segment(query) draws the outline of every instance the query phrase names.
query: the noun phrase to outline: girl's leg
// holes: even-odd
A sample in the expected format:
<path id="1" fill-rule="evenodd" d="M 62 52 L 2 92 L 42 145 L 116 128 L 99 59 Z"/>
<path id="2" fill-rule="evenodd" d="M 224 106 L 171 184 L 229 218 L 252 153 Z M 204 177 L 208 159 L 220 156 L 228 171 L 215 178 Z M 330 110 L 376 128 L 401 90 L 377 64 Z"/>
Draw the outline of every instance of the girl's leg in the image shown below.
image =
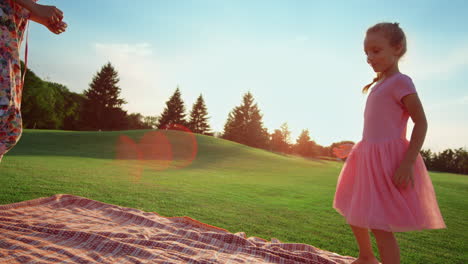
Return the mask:
<path id="1" fill-rule="evenodd" d="M 350 226 L 355 236 L 357 242 L 359 246 L 359 255 L 358 260 L 352 263 L 358 264 L 363 263 L 379 263 L 375 256 L 374 256 L 372 248 L 370 241 L 370 237 L 369 230 L 366 228 L 359 227 L 351 225 Z"/>
<path id="2" fill-rule="evenodd" d="M 383 264 L 400 264 L 400 252 L 398 244 L 393 232 L 388 232 L 383 230 L 371 229 L 376 239 L 379 250 L 380 255 Z"/>

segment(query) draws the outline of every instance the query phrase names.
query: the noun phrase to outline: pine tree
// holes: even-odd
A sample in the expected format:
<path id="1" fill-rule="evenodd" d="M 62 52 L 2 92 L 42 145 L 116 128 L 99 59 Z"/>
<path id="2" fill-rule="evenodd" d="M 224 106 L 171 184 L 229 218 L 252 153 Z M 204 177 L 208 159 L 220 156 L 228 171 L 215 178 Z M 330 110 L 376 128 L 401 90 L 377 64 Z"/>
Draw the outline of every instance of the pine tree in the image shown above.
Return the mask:
<path id="1" fill-rule="evenodd" d="M 243 143 L 245 138 L 246 138 L 246 130 L 244 118 L 243 114 L 240 109 L 240 107 L 236 107 L 229 113 L 227 121 L 224 127 L 224 131 L 221 138 L 241 143 Z"/>
<path id="2" fill-rule="evenodd" d="M 262 148 L 267 148 L 269 140 L 269 135 L 267 131 L 263 126 L 262 117 L 258 108 L 257 103 L 253 104 L 253 95 L 249 92 L 243 96 L 243 104 L 234 108 L 229 114 L 228 119 L 224 127 L 223 138 L 253 147 Z"/>
<path id="3" fill-rule="evenodd" d="M 187 126 L 187 123 L 185 119 L 185 108 L 184 103 L 181 98 L 181 94 L 178 86 L 174 93 L 166 103 L 166 107 L 163 112 L 159 118 L 158 129 L 168 129 L 174 125 L 180 125 Z"/>
<path id="4" fill-rule="evenodd" d="M 202 95 L 200 93 L 200 95 L 197 99 L 196 104 L 195 102 L 193 106 L 190 115 L 190 119 L 188 123 L 188 127 L 192 132 L 202 134 L 212 134 L 210 131 L 210 127 L 207 121 L 208 117 L 207 109 L 204 102 Z"/>
<path id="5" fill-rule="evenodd" d="M 126 112 L 121 109 L 121 106 L 127 102 L 123 99 L 119 98 L 121 89 L 116 85 L 119 81 L 118 74 L 109 61 L 108 63 L 101 68 L 101 69 L 93 78 L 92 82 L 89 87 L 84 93 L 87 99 L 84 101 L 83 126 L 89 129 L 101 129 L 106 130 L 124 128 L 126 123 Z"/>

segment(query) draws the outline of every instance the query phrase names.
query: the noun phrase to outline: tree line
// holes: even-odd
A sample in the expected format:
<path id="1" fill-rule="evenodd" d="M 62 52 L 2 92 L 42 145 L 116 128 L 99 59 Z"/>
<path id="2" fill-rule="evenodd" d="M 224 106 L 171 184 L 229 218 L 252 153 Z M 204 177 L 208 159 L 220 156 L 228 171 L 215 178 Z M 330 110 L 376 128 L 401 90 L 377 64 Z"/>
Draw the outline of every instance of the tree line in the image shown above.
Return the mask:
<path id="1" fill-rule="evenodd" d="M 144 116 L 139 113 L 127 113 L 121 106 L 127 103 L 120 95 L 121 90 L 118 85 L 119 79 L 117 72 L 109 61 L 94 75 L 88 88 L 82 93 L 71 92 L 67 87 L 61 84 L 42 80 L 29 68 L 25 77 L 22 105 L 23 127 L 31 129 L 50 129 L 96 131 L 129 130 L 136 129 L 175 129 L 179 126 L 185 127 L 196 133 L 210 136 L 214 136 L 249 146 L 279 153 L 297 155 L 309 158 L 317 158 L 337 160 L 333 153 L 333 148 L 345 143 L 355 143 L 351 141 L 334 142 L 331 146 L 324 147 L 312 140 L 308 129 L 303 129 L 297 139 L 293 143 L 290 137 L 291 133 L 286 122 L 270 134 L 263 124 L 263 116 L 251 93 L 244 94 L 240 105 L 233 108 L 228 115 L 223 132 L 213 132 L 210 127 L 207 107 L 201 94 L 193 105 L 188 117 L 186 115 L 186 109 L 178 86 L 167 102 L 162 114 L 155 116 Z M 428 169 L 448 172 L 468 174 L 468 155 L 465 149 L 447 150 L 439 154 L 433 153 L 429 150 L 422 150 L 421 153 Z"/>
<path id="2" fill-rule="evenodd" d="M 453 150 L 449 149 L 436 153 L 432 152 L 430 149 L 420 151 L 428 170 L 434 171 L 455 173 L 468 175 L 468 154 L 467 150 L 462 148 L 458 148 Z"/>

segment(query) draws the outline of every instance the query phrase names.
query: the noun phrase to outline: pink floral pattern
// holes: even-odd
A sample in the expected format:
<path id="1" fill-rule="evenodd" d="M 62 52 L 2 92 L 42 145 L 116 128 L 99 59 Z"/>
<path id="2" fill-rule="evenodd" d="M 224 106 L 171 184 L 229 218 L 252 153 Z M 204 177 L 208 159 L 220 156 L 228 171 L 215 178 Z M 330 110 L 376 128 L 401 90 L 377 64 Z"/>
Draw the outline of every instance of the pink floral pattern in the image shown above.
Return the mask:
<path id="1" fill-rule="evenodd" d="M 0 0 L 0 162 L 3 155 L 17 143 L 22 133 L 21 101 L 22 95 L 22 83 L 20 62 L 19 53 L 24 34 L 25 29 L 30 15 L 29 11 L 11 0 Z"/>

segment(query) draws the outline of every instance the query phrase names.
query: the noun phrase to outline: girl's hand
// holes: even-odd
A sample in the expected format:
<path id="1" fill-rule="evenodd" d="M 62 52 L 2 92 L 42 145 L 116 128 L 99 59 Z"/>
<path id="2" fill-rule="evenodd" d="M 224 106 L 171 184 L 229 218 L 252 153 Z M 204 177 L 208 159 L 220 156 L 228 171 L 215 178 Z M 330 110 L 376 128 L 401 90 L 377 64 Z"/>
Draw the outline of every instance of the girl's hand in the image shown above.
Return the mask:
<path id="1" fill-rule="evenodd" d="M 411 163 L 406 162 L 402 162 L 399 167 L 396 171 L 393 180 L 394 183 L 397 188 L 406 188 L 411 181 L 411 185 L 413 189 L 414 187 L 413 166 Z"/>
<path id="2" fill-rule="evenodd" d="M 333 154 L 339 158 L 341 159 L 346 158 L 349 154 L 354 145 L 354 144 L 347 143 L 341 145 L 337 147 L 339 148 L 335 147 L 333 149 Z"/>
<path id="3" fill-rule="evenodd" d="M 62 21 L 63 17 L 63 12 L 54 6 L 50 6 L 38 4 L 35 4 L 31 10 L 31 15 L 30 19 L 45 26 L 52 32 L 56 34 L 59 34 L 65 31 L 67 25 Z"/>

